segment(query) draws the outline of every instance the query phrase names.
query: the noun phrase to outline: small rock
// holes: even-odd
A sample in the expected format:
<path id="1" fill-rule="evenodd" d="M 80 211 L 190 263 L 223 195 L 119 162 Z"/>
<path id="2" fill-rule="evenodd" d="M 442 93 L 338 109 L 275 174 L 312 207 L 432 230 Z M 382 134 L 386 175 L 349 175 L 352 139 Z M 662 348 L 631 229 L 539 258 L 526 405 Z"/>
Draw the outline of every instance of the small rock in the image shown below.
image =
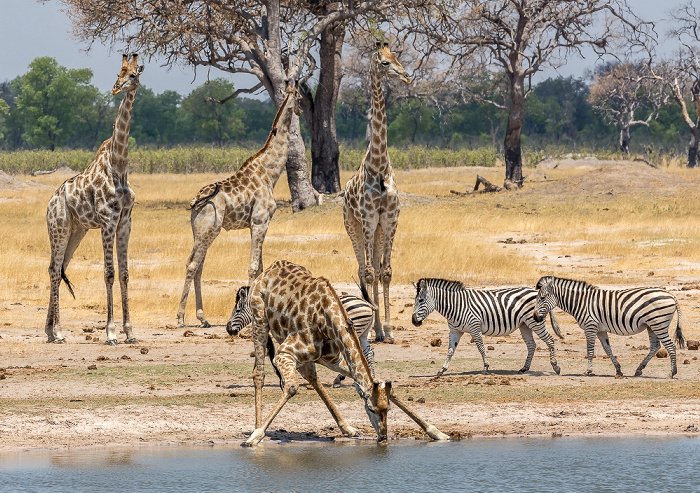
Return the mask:
<path id="1" fill-rule="evenodd" d="M 86 335 L 85 338 L 85 340 L 89 341 L 93 339 L 94 338 L 90 335 Z"/>
<path id="2" fill-rule="evenodd" d="M 662 348 L 657 351 L 656 356 L 658 358 L 666 358 L 668 357 L 668 353 L 666 349 L 664 348 Z"/>
<path id="3" fill-rule="evenodd" d="M 434 359 L 433 361 L 432 359 L 430 362 L 431 365 L 434 365 L 435 363 Z"/>
<path id="4" fill-rule="evenodd" d="M 431 347 L 440 347 L 441 345 L 441 339 L 439 338 L 432 338 L 430 342 Z"/>
<path id="5" fill-rule="evenodd" d="M 130 360 L 131 358 L 127 355 L 122 355 L 121 358 L 123 360 Z"/>
<path id="6" fill-rule="evenodd" d="M 253 351 L 250 353 L 250 357 L 255 357 L 255 351 Z"/>
<path id="7" fill-rule="evenodd" d="M 94 328 L 84 328 L 81 330 L 85 333 L 92 333 L 94 332 Z"/>
<path id="8" fill-rule="evenodd" d="M 700 347 L 700 341 L 696 340 L 688 340 L 687 339 L 686 344 L 688 350 L 698 350 Z"/>
<path id="9" fill-rule="evenodd" d="M 87 369 L 90 370 L 96 370 L 97 368 L 97 367 L 94 363 L 93 365 L 89 365 Z"/>
<path id="10" fill-rule="evenodd" d="M 140 353 L 146 355 L 144 354 L 148 354 L 149 350 L 149 349 L 144 347 L 140 349 Z"/>
<path id="11" fill-rule="evenodd" d="M 415 402 L 420 403 L 425 403 L 425 398 L 422 397 L 416 400 L 418 401 Z"/>
<path id="12" fill-rule="evenodd" d="M 109 359 L 105 356 L 101 355 L 96 358 L 97 361 L 104 361 Z"/>
<path id="13" fill-rule="evenodd" d="M 166 324 L 165 328 L 169 330 L 176 330 L 178 327 L 172 324 Z"/>
<path id="14" fill-rule="evenodd" d="M 487 345 L 487 350 L 493 351 L 494 349 L 495 351 L 495 347 L 491 345 L 489 345 L 488 347 Z"/>
<path id="15" fill-rule="evenodd" d="M 197 335 L 192 331 L 190 330 L 187 330 L 183 333 L 183 337 L 192 337 Z"/>
<path id="16" fill-rule="evenodd" d="M 409 401 L 413 401 L 415 399 L 411 396 L 410 396 L 406 399 Z"/>
<path id="17" fill-rule="evenodd" d="M 690 364 L 690 360 L 688 359 L 684 359 L 683 364 Z"/>
<path id="18" fill-rule="evenodd" d="M 647 277 L 651 277 L 655 275 L 654 271 L 650 271 L 647 273 Z"/>

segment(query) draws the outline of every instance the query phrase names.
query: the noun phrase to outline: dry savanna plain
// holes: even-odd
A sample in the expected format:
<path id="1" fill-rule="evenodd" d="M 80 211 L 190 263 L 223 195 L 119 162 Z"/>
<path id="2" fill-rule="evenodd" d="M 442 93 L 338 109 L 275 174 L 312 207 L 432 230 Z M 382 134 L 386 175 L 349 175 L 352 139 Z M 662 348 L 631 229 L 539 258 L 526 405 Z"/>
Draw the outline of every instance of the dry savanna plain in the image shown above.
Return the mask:
<path id="1" fill-rule="evenodd" d="M 553 373 L 544 344 L 540 340 L 530 373 L 518 374 L 527 352 L 518 332 L 507 337 L 485 338 L 492 372 L 483 376 L 481 358 L 466 336 L 444 377 L 434 379 L 446 355 L 448 332 L 446 321 L 434 312 L 420 328 L 410 324 L 415 281 L 424 276 L 457 279 L 472 287 L 533 286 L 542 275 L 552 274 L 587 281 L 603 287 L 661 286 L 677 297 L 683 313 L 682 327 L 686 339 L 700 340 L 700 171 L 673 166 L 656 169 L 640 163 L 570 160 L 546 161 L 528 170 L 524 190 L 510 193 L 456 195 L 450 192 L 472 190 L 477 173 L 500 184 L 505 168 L 451 168 L 396 171 L 403 204 L 394 246 L 391 306 L 396 343 L 375 345 L 378 377 L 392 380 L 397 393 L 425 418 L 456 439 L 472 437 L 655 434 L 700 434 L 700 351 L 679 349 L 677 378 L 669 379 L 669 358 L 653 358 L 642 377 L 631 377 L 650 344 L 645 333 L 630 337 L 611 336 L 611 344 L 626 376 L 619 378 L 597 342 L 594 376 L 582 376 L 586 366 L 584 334 L 569 315 L 556 311 L 565 339 L 555 341 L 561 376 Z M 233 306 L 236 289 L 246 281 L 249 246 L 248 230 L 223 232 L 209 251 L 203 273 L 204 309 L 212 328 L 199 327 L 191 294 L 184 328 L 176 327 L 176 312 L 192 241 L 187 204 L 200 187 L 224 175 L 131 175 L 130 180 L 136 195 L 129 255 L 131 312 L 138 345 L 104 346 L 106 306 L 100 233 L 90 231 L 77 251 L 66 273 L 75 286 L 75 301 L 62 286 L 61 317 L 66 345 L 47 344 L 44 329 L 49 293 L 47 269 L 50 255 L 45 222 L 46 202 L 67 174 L 0 178 L 0 451 L 109 445 L 241 443 L 254 428 L 251 343 L 249 336 L 229 338 L 224 327 Z M 264 264 L 286 258 L 330 279 L 339 291 L 355 292 L 356 261 L 343 226 L 341 198 L 329 197 L 322 206 L 291 214 L 285 175 L 275 189 L 279 204 L 264 246 Z M 313 389 L 303 386 L 272 424 L 267 440 L 341 439 L 341 433 Z M 332 389 L 333 373 L 321 368 L 320 375 L 345 418 L 369 439 L 376 438 L 359 399 L 350 383 Z M 389 438 L 427 438 L 399 409 L 389 412 Z M 277 380 L 268 363 L 264 395 L 265 413 L 280 396 Z M 115 286 L 115 320 L 121 322 L 118 282 Z"/>

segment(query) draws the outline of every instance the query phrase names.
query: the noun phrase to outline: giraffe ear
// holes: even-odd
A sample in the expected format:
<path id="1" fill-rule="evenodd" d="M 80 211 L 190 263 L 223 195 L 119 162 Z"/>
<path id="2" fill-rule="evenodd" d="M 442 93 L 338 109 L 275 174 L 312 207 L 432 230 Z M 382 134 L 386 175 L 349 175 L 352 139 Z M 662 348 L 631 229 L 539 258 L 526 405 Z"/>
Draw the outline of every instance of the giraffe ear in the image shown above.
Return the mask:
<path id="1" fill-rule="evenodd" d="M 377 49 L 381 47 L 382 46 L 382 42 L 380 41 L 376 41 L 376 45 L 375 46 Z"/>
<path id="2" fill-rule="evenodd" d="M 389 44 L 388 42 L 384 42 L 383 45 L 384 48 L 386 48 L 390 45 Z"/>

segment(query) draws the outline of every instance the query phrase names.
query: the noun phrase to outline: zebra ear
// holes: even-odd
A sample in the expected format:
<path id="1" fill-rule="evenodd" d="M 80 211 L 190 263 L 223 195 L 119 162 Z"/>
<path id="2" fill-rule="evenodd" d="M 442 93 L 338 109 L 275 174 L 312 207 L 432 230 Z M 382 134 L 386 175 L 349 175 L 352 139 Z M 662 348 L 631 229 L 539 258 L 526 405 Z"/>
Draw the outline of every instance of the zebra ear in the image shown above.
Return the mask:
<path id="1" fill-rule="evenodd" d="M 413 282 L 411 282 L 412 286 L 417 289 L 417 285 Z"/>

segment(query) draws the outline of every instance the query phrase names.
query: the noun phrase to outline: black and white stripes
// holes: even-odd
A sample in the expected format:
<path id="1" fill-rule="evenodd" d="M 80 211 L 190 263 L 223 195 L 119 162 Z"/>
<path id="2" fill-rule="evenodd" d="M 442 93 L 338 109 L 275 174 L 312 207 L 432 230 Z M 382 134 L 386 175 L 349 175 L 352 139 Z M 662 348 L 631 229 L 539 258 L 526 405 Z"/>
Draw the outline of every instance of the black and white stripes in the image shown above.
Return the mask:
<path id="1" fill-rule="evenodd" d="M 679 312 L 675 338 L 680 347 L 684 349 L 685 343 L 681 328 L 681 311 L 674 296 L 661 288 L 634 288 L 615 290 L 600 289 L 585 282 L 548 276 L 540 279 L 537 285 L 538 293 L 535 310 L 535 319 L 542 320 L 545 314 L 557 306 L 574 317 L 581 328 L 585 331 L 587 346 L 588 367 L 585 374 L 592 374 L 592 363 L 596 335 L 614 365 L 617 375 L 622 375 L 621 367 L 611 351 L 607 333 L 632 336 L 647 329 L 650 343 L 650 350 L 635 372 L 638 377 L 663 343 L 670 356 L 671 364 L 671 378 L 677 373 L 676 358 L 676 350 L 669 333 L 670 325 L 676 311 Z"/>
<path id="2" fill-rule="evenodd" d="M 536 322 L 532 316 L 538 291 L 527 287 L 486 290 L 470 289 L 455 281 L 428 278 L 420 280 L 416 286 L 417 290 L 412 318 L 413 325 L 418 326 L 434 309 L 447 319 L 450 331 L 448 353 L 444 364 L 438 375 L 442 375 L 447 369 L 460 339 L 465 332 L 469 332 L 480 352 L 484 363 L 484 372 L 488 371 L 489 366 L 481 334 L 492 336 L 503 336 L 519 329 L 529 351 L 521 373 L 529 370 L 536 347 L 532 333 L 533 329 L 547 345 L 550 352 L 550 361 L 556 373 L 561 373 L 554 354 L 554 340 L 545 328 L 544 320 Z M 558 326 L 552 316 L 552 324 L 557 335 L 561 337 Z"/>

